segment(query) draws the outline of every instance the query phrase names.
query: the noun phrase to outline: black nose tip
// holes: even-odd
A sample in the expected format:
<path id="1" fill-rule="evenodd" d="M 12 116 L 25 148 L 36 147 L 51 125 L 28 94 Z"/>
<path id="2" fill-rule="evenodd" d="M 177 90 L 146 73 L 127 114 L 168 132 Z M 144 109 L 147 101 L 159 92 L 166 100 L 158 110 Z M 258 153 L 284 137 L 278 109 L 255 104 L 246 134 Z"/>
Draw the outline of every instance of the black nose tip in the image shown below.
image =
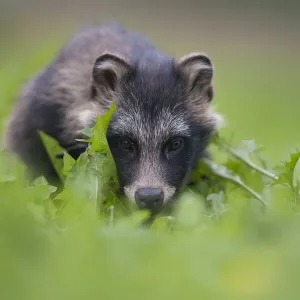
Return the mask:
<path id="1" fill-rule="evenodd" d="M 163 204 L 164 195 L 162 190 L 158 188 L 139 188 L 135 194 L 135 198 L 136 202 L 139 207 L 140 208 L 155 209 L 160 208 Z"/>

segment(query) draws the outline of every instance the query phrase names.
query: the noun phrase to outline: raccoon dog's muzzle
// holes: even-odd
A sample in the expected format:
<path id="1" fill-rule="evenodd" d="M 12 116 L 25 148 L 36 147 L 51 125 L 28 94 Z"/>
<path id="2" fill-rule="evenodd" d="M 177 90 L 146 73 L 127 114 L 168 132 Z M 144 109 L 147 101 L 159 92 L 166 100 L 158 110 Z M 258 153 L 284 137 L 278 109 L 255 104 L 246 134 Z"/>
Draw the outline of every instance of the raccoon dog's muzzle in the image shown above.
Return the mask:
<path id="1" fill-rule="evenodd" d="M 160 163 L 153 163 L 145 162 L 140 165 L 138 172 L 135 177 L 136 179 L 130 184 L 124 187 L 125 194 L 131 201 L 135 202 L 138 207 L 142 209 L 158 210 L 170 200 L 175 194 L 176 188 L 165 183 L 163 177 L 163 173 L 159 164 Z"/>

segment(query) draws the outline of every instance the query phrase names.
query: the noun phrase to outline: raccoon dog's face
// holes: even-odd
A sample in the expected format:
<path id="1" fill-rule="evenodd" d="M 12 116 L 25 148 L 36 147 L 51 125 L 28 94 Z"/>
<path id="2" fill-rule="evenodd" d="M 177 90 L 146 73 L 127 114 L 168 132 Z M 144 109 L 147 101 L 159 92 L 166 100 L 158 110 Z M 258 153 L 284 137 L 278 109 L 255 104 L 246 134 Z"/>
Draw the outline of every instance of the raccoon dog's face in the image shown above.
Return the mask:
<path id="1" fill-rule="evenodd" d="M 107 137 L 117 168 L 120 184 L 126 196 L 141 208 L 147 208 L 153 211 L 158 211 L 167 203 L 173 200 L 184 184 L 192 168 L 203 153 L 212 134 L 216 130 L 218 115 L 211 110 L 210 103 L 213 96 L 213 89 L 212 85 L 213 69 L 210 59 L 202 54 L 192 54 L 184 57 L 177 62 L 168 58 L 160 58 L 158 64 L 138 65 L 132 65 L 124 59 L 114 54 L 104 54 L 97 59 L 94 68 L 94 84 L 93 89 L 95 100 L 108 108 L 115 100 L 117 104 L 117 109 L 110 122 Z"/>

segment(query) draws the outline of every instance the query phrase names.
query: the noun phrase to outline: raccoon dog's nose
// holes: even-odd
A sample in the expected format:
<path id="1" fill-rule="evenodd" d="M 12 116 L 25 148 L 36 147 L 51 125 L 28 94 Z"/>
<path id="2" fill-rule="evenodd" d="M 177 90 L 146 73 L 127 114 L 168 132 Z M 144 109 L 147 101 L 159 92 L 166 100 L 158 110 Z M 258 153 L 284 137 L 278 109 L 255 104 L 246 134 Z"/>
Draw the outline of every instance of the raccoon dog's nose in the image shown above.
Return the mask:
<path id="1" fill-rule="evenodd" d="M 162 189 L 156 188 L 141 188 L 136 191 L 135 196 L 136 204 L 137 204 L 139 208 L 154 209 L 160 208 L 163 204 L 164 196 Z"/>

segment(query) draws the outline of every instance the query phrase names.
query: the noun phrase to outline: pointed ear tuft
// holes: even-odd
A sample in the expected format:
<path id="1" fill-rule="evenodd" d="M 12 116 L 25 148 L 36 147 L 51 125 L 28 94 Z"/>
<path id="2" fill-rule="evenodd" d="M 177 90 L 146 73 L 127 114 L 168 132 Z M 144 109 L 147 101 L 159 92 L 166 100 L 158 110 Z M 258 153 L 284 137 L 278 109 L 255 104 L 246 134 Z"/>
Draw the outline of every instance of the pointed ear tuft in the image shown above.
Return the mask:
<path id="1" fill-rule="evenodd" d="M 109 91 L 114 92 L 118 84 L 124 76 L 133 70 L 133 66 L 124 58 L 116 54 L 110 53 L 105 53 L 98 57 L 95 62 L 93 69 L 93 75 L 94 85 L 103 92 Z"/>
<path id="2" fill-rule="evenodd" d="M 200 53 L 192 53 L 181 58 L 178 63 L 179 70 L 182 72 L 187 80 L 188 88 L 189 92 L 194 92 L 204 94 L 209 101 L 211 101 L 213 97 L 213 86 L 212 82 L 213 76 L 213 66 L 211 60 L 207 55 Z"/>

